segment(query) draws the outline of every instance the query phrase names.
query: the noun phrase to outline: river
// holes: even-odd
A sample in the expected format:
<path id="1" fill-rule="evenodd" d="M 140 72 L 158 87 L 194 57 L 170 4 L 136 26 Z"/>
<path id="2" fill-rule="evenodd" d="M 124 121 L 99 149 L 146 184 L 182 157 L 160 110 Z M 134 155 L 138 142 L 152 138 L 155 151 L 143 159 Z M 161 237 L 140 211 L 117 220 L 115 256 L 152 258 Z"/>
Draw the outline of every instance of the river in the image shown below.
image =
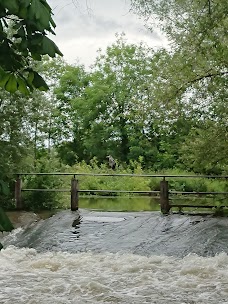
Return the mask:
<path id="1" fill-rule="evenodd" d="M 29 213 L 21 213 L 27 220 L 27 224 L 17 228 L 10 233 L 2 236 L 0 240 L 5 247 L 0 253 L 0 304 L 41 304 L 54 304 L 115 303 L 191 304 L 195 303 L 213 304 L 228 303 L 228 218 L 218 218 L 208 215 L 187 215 L 173 214 L 166 216 L 162 216 L 159 211 L 129 212 L 107 212 L 85 209 L 80 209 L 77 213 L 69 210 L 60 211 L 46 219 L 36 219 L 36 216 Z"/>

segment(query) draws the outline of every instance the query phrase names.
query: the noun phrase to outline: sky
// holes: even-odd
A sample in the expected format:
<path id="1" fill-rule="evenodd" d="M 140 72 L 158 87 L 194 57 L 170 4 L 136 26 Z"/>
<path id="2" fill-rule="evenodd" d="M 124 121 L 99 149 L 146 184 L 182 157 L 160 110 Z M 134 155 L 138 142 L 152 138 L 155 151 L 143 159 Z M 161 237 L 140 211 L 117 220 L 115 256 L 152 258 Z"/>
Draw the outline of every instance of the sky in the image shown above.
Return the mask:
<path id="1" fill-rule="evenodd" d="M 163 36 L 156 30 L 152 33 L 146 29 L 143 21 L 136 15 L 130 12 L 130 0 L 48 0 L 49 5 L 52 7 L 54 15 L 53 18 L 56 24 L 55 35 L 50 37 L 57 45 L 64 55 L 64 59 L 70 64 L 79 63 L 85 65 L 87 68 L 94 63 L 99 47 L 103 50 L 116 41 L 115 34 L 124 32 L 128 42 L 136 44 L 142 41 L 155 48 L 167 45 Z"/>

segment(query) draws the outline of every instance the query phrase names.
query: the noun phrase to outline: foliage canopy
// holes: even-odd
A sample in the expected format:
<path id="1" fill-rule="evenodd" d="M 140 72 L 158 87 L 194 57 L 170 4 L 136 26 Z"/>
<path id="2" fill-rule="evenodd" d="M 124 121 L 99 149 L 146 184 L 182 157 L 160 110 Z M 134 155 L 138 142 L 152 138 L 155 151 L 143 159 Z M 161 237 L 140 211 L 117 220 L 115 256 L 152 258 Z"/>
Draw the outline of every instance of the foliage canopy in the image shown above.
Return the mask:
<path id="1" fill-rule="evenodd" d="M 55 23 L 52 18 L 52 11 L 46 0 L 2 0 L 0 3 L 0 87 L 11 93 L 19 91 L 24 94 L 27 94 L 34 89 L 47 90 L 48 86 L 39 73 L 34 68 L 34 60 L 39 62 L 44 54 L 54 58 L 56 54 L 63 55 L 53 41 L 47 36 L 50 33 L 54 34 Z"/>
<path id="2" fill-rule="evenodd" d="M 167 68 L 163 70 L 163 77 L 170 81 L 165 93 L 172 98 L 182 94 L 190 88 L 197 88 L 197 90 L 205 91 L 209 92 L 209 85 L 216 83 L 219 87 L 224 87 L 224 83 L 228 73 L 228 37 L 227 33 L 228 21 L 228 4 L 226 0 L 174 0 L 170 1 L 162 0 L 158 1 L 154 0 L 147 1 L 143 0 L 132 0 L 132 5 L 136 12 L 147 19 L 147 26 L 153 31 L 155 27 L 159 27 L 162 32 L 166 35 L 170 44 L 170 52 L 172 56 Z"/>

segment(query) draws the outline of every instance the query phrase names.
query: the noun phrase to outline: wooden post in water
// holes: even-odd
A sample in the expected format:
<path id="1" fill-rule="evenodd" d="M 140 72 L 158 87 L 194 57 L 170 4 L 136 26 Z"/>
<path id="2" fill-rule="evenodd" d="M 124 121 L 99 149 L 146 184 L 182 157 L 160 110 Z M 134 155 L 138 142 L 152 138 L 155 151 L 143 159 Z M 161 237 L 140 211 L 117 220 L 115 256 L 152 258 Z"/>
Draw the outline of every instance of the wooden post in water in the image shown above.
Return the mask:
<path id="1" fill-rule="evenodd" d="M 71 210 L 74 211 L 78 210 L 78 199 L 79 201 L 78 192 L 78 180 L 76 180 L 75 175 L 73 179 L 72 177 L 71 184 Z"/>
<path id="2" fill-rule="evenodd" d="M 170 210 L 169 198 L 168 181 L 165 180 L 165 177 L 160 183 L 160 200 L 161 212 L 164 214 L 168 214 Z"/>
<path id="3" fill-rule="evenodd" d="M 18 175 L 16 180 L 15 183 L 15 196 L 16 208 L 17 210 L 21 210 L 23 208 L 22 201 L 21 188 L 22 190 L 22 180 L 20 176 L 21 175 Z"/>

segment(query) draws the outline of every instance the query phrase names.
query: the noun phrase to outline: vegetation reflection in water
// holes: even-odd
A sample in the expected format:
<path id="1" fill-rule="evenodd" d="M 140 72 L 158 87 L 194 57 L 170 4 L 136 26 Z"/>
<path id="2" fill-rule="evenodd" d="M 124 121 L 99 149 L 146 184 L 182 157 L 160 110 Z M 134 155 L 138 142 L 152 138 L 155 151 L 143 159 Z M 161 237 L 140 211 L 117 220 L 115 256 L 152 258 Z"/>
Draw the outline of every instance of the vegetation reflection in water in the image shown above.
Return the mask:
<path id="1" fill-rule="evenodd" d="M 159 199 L 156 198 L 146 197 L 95 197 L 83 197 L 79 199 L 79 208 L 92 209 L 100 210 L 105 211 L 160 211 Z"/>
<path id="2" fill-rule="evenodd" d="M 79 208 L 106 211 L 127 211 L 131 212 L 148 211 L 160 211 L 160 204 L 159 197 L 138 196 L 130 197 L 123 196 L 121 197 L 101 197 L 98 196 L 94 197 L 80 197 L 79 202 Z M 220 201 L 217 205 L 213 198 L 196 198 L 190 199 L 176 198 L 178 199 L 173 199 L 171 203 L 179 204 L 192 205 L 214 205 L 218 207 L 222 204 Z M 181 209 L 186 213 L 215 213 L 215 215 L 218 210 L 215 208 L 197 208 L 192 207 Z M 171 211 L 176 212 L 180 211 L 178 207 L 173 207 Z M 227 215 L 227 208 L 223 208 L 223 215 Z M 222 205 L 228 205 L 227 199 Z"/>

